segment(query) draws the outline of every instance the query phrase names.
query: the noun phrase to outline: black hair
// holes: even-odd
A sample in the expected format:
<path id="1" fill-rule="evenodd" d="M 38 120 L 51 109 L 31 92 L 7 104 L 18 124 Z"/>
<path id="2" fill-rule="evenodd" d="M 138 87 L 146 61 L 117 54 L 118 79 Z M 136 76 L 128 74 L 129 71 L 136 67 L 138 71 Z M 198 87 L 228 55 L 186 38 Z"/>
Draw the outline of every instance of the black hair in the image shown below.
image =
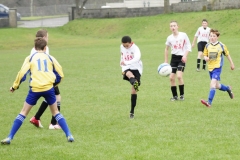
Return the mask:
<path id="1" fill-rule="evenodd" d="M 202 22 L 208 22 L 207 19 L 203 19 Z"/>
<path id="2" fill-rule="evenodd" d="M 131 38 L 129 36 L 126 36 L 122 37 L 122 43 L 131 43 Z"/>

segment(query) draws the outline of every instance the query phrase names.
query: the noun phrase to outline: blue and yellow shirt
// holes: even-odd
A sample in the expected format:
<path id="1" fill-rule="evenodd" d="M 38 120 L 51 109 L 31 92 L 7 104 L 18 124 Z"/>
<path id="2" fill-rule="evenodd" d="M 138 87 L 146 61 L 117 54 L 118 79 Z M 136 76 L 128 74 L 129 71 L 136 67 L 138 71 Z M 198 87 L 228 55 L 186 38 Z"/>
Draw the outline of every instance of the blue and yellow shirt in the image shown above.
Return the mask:
<path id="1" fill-rule="evenodd" d="M 208 70 L 211 71 L 216 68 L 219 68 L 223 66 L 224 58 L 223 60 L 223 55 L 226 56 L 230 55 L 229 54 L 229 52 L 227 48 L 223 43 L 219 42 L 215 43 L 217 44 L 208 43 L 205 47 L 203 55 L 209 57 L 208 66 Z"/>
<path id="2" fill-rule="evenodd" d="M 21 82 L 25 81 L 27 74 L 30 73 L 30 80 L 29 84 L 30 88 L 33 92 L 41 92 L 46 91 L 59 84 L 60 83 L 64 76 L 61 65 L 58 62 L 54 57 L 47 54 L 42 51 L 37 51 L 37 52 L 25 58 L 25 60 L 22 66 L 20 71 L 19 71 L 15 80 L 13 84 L 13 89 L 18 89 L 18 88 L 21 83 Z"/>

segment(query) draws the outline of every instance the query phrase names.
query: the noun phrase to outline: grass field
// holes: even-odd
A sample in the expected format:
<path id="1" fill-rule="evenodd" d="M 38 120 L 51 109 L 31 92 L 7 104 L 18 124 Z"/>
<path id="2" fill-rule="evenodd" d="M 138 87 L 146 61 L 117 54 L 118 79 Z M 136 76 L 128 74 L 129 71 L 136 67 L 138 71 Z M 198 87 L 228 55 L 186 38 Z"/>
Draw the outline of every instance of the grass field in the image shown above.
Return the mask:
<path id="1" fill-rule="evenodd" d="M 59 86 L 62 98 L 61 112 L 65 117 L 75 139 L 75 143 L 68 143 L 63 132 L 59 130 L 48 130 L 51 116 L 49 109 L 44 113 L 41 119 L 44 129 L 37 129 L 29 123 L 29 119 L 35 114 L 42 100 L 33 108 L 14 138 L 10 146 L 0 146 L 0 159 L 8 160 L 17 159 L 57 160 L 61 159 L 68 160 L 72 159 L 123 160 L 130 160 L 134 159 L 141 160 L 149 159 L 154 160 L 235 160 L 240 159 L 240 128 L 239 111 L 240 94 L 238 78 L 240 74 L 240 56 L 239 52 L 240 34 L 240 15 L 239 10 L 224 10 L 226 11 L 203 12 L 161 15 L 149 17 L 113 19 L 87 19 L 77 20 L 58 28 L 46 28 L 49 32 L 49 43 L 50 53 L 61 63 L 65 76 L 64 80 Z M 211 108 L 204 107 L 200 102 L 201 97 L 207 99 L 210 81 L 207 71 L 195 72 L 197 51 L 196 47 L 189 55 L 184 77 L 185 83 L 185 101 L 170 102 L 171 92 L 168 78 L 160 77 L 157 73 L 157 66 L 164 61 L 165 38 L 170 34 L 169 25 L 170 20 L 175 19 L 179 21 L 179 30 L 188 33 L 191 42 L 203 18 L 208 18 L 210 27 L 219 29 L 222 34 L 219 40 L 227 45 L 235 65 L 235 70 L 231 72 L 229 63 L 225 57 L 225 63 L 221 77 L 223 84 L 232 86 L 235 97 L 232 101 L 226 92 L 217 91 Z M 38 29 L 0 29 L 0 53 L 1 57 L 0 72 L 0 105 L 1 109 L 0 116 L 1 129 L 0 134 L 1 139 L 5 138 L 9 133 L 13 121 L 21 109 L 28 90 L 28 80 L 21 85 L 19 90 L 12 94 L 8 90 L 11 86 L 25 58 L 29 54 L 33 44 L 34 35 Z M 122 80 L 121 71 L 119 64 L 119 54 L 120 38 L 125 35 L 130 35 L 141 50 L 144 68 L 134 120 L 129 120 L 130 100 L 130 86 L 128 82 Z"/>

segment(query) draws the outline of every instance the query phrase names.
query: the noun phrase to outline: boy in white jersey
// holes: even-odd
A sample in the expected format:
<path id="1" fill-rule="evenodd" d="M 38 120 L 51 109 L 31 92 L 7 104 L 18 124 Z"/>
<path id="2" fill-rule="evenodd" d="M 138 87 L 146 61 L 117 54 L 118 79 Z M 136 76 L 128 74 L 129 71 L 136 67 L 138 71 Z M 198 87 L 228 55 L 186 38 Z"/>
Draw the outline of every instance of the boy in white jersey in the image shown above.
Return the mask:
<path id="1" fill-rule="evenodd" d="M 48 106 L 47 102 L 44 100 L 38 110 L 36 114 L 30 120 L 31 123 L 37 127 L 42 128 L 43 128 L 42 124 L 41 123 L 40 118 Z M 48 43 L 48 32 L 45 30 L 41 29 L 36 33 L 36 37 L 40 37 L 47 41 Z M 58 87 L 57 85 L 54 89 L 57 101 L 57 105 L 59 112 L 60 110 L 60 103 L 61 99 L 60 92 Z M 52 116 L 51 121 L 49 127 L 49 129 L 61 129 L 61 128 L 57 123 L 56 119 Z M 37 52 L 35 48 L 32 48 L 30 55 L 32 55 L 36 53 Z M 45 53 L 49 55 L 49 49 L 47 45 Z"/>
<path id="2" fill-rule="evenodd" d="M 187 56 L 190 51 L 191 53 L 191 45 L 188 37 L 186 33 L 178 31 L 178 25 L 176 21 L 171 21 L 170 24 L 170 29 L 172 32 L 172 34 L 171 35 L 167 37 L 165 51 L 165 63 L 168 63 L 168 56 L 169 48 L 171 48 L 171 52 L 172 56 L 171 59 L 170 64 L 172 68 L 172 72 L 170 75 L 170 79 L 171 89 L 173 97 L 169 100 L 173 101 L 178 100 L 178 97 L 176 83 L 175 81 L 176 75 L 177 74 L 178 83 L 180 92 L 180 100 L 184 100 L 184 86 L 183 75 L 185 64 L 187 60 Z"/>
<path id="3" fill-rule="evenodd" d="M 202 26 L 198 28 L 198 29 L 194 37 L 194 39 L 192 43 L 192 49 L 194 46 L 197 38 L 198 49 L 197 64 L 197 69 L 195 70 L 200 71 L 200 65 L 203 54 L 203 53 L 205 46 L 209 41 L 210 28 L 208 26 L 208 21 L 205 19 L 203 19 L 202 22 Z M 202 69 L 205 70 L 206 68 L 206 62 L 204 58 L 203 60 L 203 64 Z"/>
<path id="4" fill-rule="evenodd" d="M 122 70 L 123 79 L 129 81 L 132 86 L 131 89 L 131 102 L 130 119 L 133 119 L 134 117 L 134 111 L 136 104 L 137 100 L 137 96 L 138 86 L 140 86 L 140 80 L 143 70 L 143 68 L 141 58 L 141 54 L 139 49 L 137 45 L 134 44 L 129 36 L 126 36 L 122 37 L 122 43 L 120 47 L 121 54 L 120 63 Z"/>

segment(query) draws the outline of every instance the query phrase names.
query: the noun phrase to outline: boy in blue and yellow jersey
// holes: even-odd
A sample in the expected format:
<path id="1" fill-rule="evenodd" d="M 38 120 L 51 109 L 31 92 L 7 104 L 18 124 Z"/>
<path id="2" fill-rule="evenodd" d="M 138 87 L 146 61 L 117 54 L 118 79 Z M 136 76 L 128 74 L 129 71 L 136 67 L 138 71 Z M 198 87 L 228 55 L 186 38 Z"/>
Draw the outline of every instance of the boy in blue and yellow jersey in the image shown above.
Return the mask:
<path id="1" fill-rule="evenodd" d="M 218 30 L 211 29 L 210 32 L 210 43 L 209 43 L 205 46 L 204 53 L 204 58 L 208 64 L 208 68 L 210 76 L 211 81 L 210 84 L 210 90 L 208 100 L 209 101 L 201 100 L 201 103 L 210 108 L 215 94 L 216 89 L 218 89 L 222 91 L 227 91 L 231 99 L 233 99 L 233 94 L 230 86 L 226 86 L 220 83 L 220 75 L 222 70 L 223 62 L 223 56 L 226 56 L 230 63 L 231 69 L 232 70 L 234 70 L 234 64 L 231 58 L 228 50 L 226 46 L 222 43 L 218 41 L 220 34 L 218 31 Z"/>
<path id="2" fill-rule="evenodd" d="M 29 85 L 30 89 L 25 101 L 22 109 L 20 113 L 16 118 L 12 126 L 9 136 L 0 142 L 3 144 L 10 144 L 14 136 L 18 130 L 21 126 L 24 120 L 33 106 L 35 105 L 40 97 L 44 97 L 49 106 L 53 116 L 54 116 L 65 133 L 68 141 L 73 143 L 74 139 L 62 114 L 58 111 L 54 89 L 54 86 L 57 86 L 61 81 L 64 76 L 63 73 L 62 68 L 55 58 L 45 53 L 46 49 L 47 42 L 42 38 L 35 38 L 35 45 L 36 53 L 27 57 L 24 62 L 20 71 L 19 71 L 15 81 L 14 81 L 13 85 L 10 89 L 11 92 L 14 92 L 26 78 L 26 74 L 30 73 L 30 80 Z"/>

